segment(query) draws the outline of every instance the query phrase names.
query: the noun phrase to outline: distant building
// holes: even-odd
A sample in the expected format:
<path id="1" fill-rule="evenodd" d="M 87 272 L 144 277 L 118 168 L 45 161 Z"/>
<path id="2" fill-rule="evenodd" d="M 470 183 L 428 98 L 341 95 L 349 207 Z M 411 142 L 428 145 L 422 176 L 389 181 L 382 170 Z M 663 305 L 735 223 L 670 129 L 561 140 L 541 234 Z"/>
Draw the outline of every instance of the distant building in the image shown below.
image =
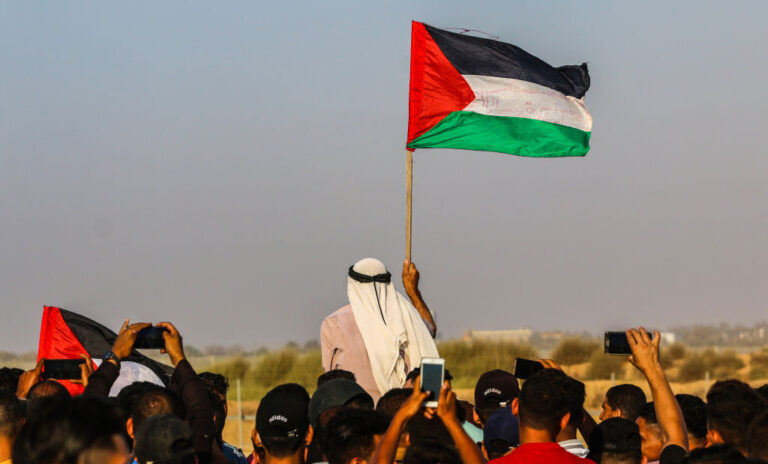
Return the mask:
<path id="1" fill-rule="evenodd" d="M 465 330 L 463 337 L 465 341 L 479 340 L 486 341 L 502 341 L 525 342 L 529 342 L 532 335 L 533 335 L 533 331 L 527 328 L 522 329 L 506 330 Z"/>

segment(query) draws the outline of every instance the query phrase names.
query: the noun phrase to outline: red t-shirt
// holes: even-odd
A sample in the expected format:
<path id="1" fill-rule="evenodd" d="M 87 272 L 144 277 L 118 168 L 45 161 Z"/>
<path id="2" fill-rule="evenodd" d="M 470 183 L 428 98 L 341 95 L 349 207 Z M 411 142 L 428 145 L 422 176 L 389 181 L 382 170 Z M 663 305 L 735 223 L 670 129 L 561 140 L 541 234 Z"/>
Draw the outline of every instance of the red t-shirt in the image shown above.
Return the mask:
<path id="1" fill-rule="evenodd" d="M 534 443 L 522 444 L 509 454 L 500 458 L 491 461 L 490 464 L 506 464 L 529 463 L 556 464 L 560 463 L 565 464 L 594 464 L 592 460 L 578 457 L 568 452 L 557 443 L 553 442 L 547 443 Z"/>

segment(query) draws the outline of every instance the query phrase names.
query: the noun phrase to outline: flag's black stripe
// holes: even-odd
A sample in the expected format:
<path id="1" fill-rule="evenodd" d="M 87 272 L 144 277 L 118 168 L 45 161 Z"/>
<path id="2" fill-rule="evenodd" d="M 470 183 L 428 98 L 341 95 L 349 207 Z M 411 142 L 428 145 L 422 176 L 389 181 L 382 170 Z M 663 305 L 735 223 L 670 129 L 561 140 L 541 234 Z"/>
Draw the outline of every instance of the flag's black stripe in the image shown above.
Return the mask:
<path id="1" fill-rule="evenodd" d="M 580 98 L 584 96 L 591 85 L 586 63 L 579 65 L 569 65 L 555 68 L 538 58 L 513 45 L 498 41 L 455 33 L 435 28 L 425 24 L 425 27 L 439 48 L 460 74 L 481 75 L 517 79 L 531 82 L 551 88 L 569 96 Z"/>
<path id="2" fill-rule="evenodd" d="M 101 358 L 106 352 L 110 351 L 117 336 L 114 332 L 102 325 L 82 315 L 60 308 L 61 316 L 91 357 L 96 358 Z M 170 379 L 173 369 L 172 367 L 159 363 L 144 355 L 134 350 L 126 360 L 136 362 L 145 366 L 152 370 L 167 385 Z"/>

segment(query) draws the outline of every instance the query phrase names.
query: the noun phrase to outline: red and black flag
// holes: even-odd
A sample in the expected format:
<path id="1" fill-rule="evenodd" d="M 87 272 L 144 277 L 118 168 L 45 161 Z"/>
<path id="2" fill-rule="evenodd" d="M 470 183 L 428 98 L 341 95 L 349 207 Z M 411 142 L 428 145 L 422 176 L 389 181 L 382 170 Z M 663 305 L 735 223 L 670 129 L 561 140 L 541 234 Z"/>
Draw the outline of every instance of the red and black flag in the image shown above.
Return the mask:
<path id="1" fill-rule="evenodd" d="M 118 334 L 85 316 L 63 309 L 45 306 L 43 312 L 38 352 L 38 359 L 80 359 L 80 354 L 88 354 L 96 368 L 102 361 L 102 356 L 110 350 Z M 162 385 L 168 385 L 172 371 L 172 367 L 157 362 L 134 350 L 129 357 L 123 360 L 120 365 L 120 375 L 113 386 L 109 396 L 114 396 L 124 387 L 136 381 L 147 381 Z M 74 395 L 82 393 L 83 386 L 67 381 L 60 381 Z"/>

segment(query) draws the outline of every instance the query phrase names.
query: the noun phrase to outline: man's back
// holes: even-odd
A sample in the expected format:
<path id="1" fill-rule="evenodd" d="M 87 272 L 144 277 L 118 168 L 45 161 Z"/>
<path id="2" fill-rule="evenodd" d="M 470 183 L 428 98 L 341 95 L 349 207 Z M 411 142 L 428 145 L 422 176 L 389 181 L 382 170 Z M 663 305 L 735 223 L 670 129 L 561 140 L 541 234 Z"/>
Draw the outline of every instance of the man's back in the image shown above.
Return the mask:
<path id="1" fill-rule="evenodd" d="M 500 458 L 490 461 L 497 464 L 538 463 L 546 464 L 551 463 L 576 464 L 593 464 L 592 460 L 578 457 L 568 452 L 557 443 L 553 442 L 548 442 L 544 443 L 530 443 L 522 444 L 509 454 Z"/>

